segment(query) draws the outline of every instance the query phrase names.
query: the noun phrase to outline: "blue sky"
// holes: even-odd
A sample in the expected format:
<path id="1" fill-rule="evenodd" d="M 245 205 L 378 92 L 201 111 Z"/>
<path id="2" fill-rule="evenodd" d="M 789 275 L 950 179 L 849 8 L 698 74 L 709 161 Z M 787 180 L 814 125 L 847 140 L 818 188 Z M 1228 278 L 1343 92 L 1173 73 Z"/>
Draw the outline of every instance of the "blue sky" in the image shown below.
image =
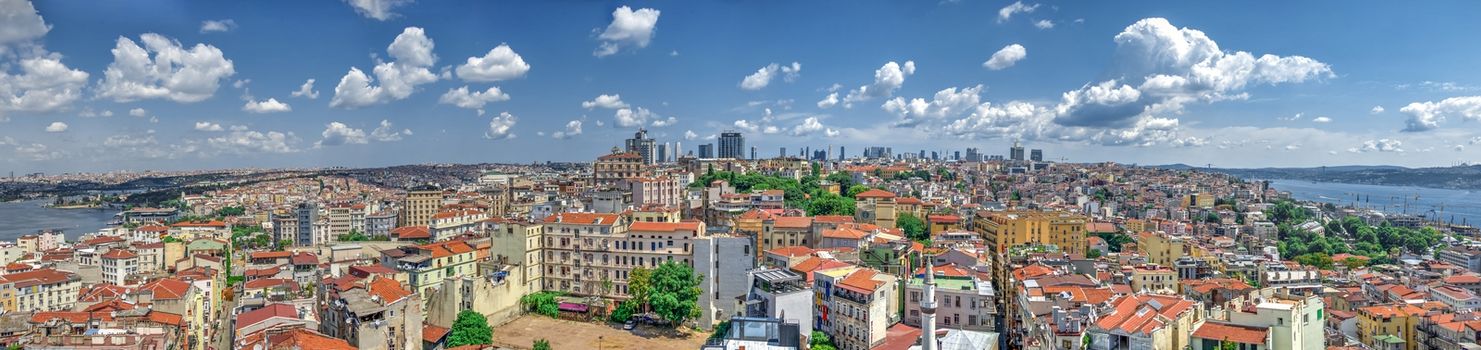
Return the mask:
<path id="1" fill-rule="evenodd" d="M 587 161 L 644 126 L 662 142 L 682 142 L 687 153 L 722 130 L 742 130 L 761 156 L 774 156 L 779 148 L 846 146 L 853 155 L 870 145 L 952 152 L 975 146 L 997 155 L 1016 139 L 1054 159 L 1154 164 L 1183 163 L 1236 167 L 1383 164 L 1441 166 L 1481 160 L 1481 71 L 1474 69 L 1481 24 L 1462 14 L 1481 13 L 1481 3 L 1258 3 L 963 1 L 652 2 L 544 1 L 48 1 L 0 0 L 0 168 L 22 172 L 380 165 L 447 162 Z"/>

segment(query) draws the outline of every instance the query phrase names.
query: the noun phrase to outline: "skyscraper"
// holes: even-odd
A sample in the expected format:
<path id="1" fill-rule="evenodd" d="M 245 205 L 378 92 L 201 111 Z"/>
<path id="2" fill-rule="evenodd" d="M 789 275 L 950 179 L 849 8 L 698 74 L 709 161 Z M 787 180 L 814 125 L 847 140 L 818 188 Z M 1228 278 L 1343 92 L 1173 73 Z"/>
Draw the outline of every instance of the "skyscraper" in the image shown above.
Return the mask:
<path id="1" fill-rule="evenodd" d="M 699 153 L 698 157 L 701 159 L 711 159 L 715 158 L 714 149 L 714 144 L 702 144 L 698 146 Z"/>
<path id="2" fill-rule="evenodd" d="M 745 147 L 744 138 L 741 133 L 733 131 L 728 131 L 720 134 L 718 138 L 719 147 L 717 156 L 721 158 L 745 159 Z"/>
<path id="3" fill-rule="evenodd" d="M 787 155 L 786 151 L 786 147 L 780 147 L 779 149 L 778 158 L 785 158 Z"/>
<path id="4" fill-rule="evenodd" d="M 644 164 L 654 164 L 656 159 L 655 154 L 655 141 L 648 137 L 645 129 L 640 128 L 635 134 L 633 138 L 625 140 L 625 150 L 629 152 L 634 152 L 643 157 Z"/>
<path id="5" fill-rule="evenodd" d="M 1043 153 L 1041 149 L 1032 149 L 1030 153 L 1030 160 L 1037 162 L 1043 162 Z"/>
<path id="6" fill-rule="evenodd" d="M 668 144 L 656 144 L 655 157 L 655 163 L 663 163 L 668 161 Z"/>
<path id="7" fill-rule="evenodd" d="M 844 146 L 840 146 L 839 148 L 837 160 L 841 161 L 845 160 L 846 156 L 845 152 L 845 148 Z"/>
<path id="8" fill-rule="evenodd" d="M 1010 160 L 1017 161 L 1021 161 L 1025 160 L 1024 148 L 1020 145 L 1018 141 L 1015 141 L 1013 145 L 1010 149 Z"/>
<path id="9" fill-rule="evenodd" d="M 754 146 L 750 147 L 750 159 L 756 159 L 756 148 L 757 147 Z"/>

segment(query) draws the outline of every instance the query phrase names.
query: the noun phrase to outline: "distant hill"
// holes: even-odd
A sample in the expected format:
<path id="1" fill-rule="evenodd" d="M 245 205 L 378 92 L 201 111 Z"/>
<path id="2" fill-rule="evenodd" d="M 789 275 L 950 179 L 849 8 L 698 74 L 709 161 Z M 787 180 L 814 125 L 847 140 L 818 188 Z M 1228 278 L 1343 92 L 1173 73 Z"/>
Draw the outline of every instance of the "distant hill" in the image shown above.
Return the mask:
<path id="1" fill-rule="evenodd" d="M 1213 168 L 1195 167 L 1184 164 L 1155 165 L 1155 168 L 1174 170 L 1205 170 L 1224 173 L 1247 179 L 1289 179 L 1322 182 L 1421 187 L 1473 190 L 1481 189 L 1481 165 L 1468 165 L 1448 167 L 1410 168 L 1398 166 L 1376 165 L 1358 165 L 1294 168 Z"/>

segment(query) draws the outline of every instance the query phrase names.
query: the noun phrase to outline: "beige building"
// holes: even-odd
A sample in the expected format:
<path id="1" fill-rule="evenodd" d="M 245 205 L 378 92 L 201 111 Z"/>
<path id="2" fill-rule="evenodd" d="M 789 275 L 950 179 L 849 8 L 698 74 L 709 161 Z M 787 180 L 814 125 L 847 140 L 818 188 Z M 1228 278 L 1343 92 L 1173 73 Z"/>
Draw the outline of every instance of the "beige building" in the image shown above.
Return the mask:
<path id="1" fill-rule="evenodd" d="M 359 349 L 382 350 L 421 350 L 423 343 L 422 334 L 424 317 L 422 300 L 419 295 L 407 290 L 393 279 L 374 277 L 363 285 L 338 293 L 338 298 L 329 302 L 329 312 L 323 312 L 319 330 L 326 335 L 343 339 Z"/>
<path id="2" fill-rule="evenodd" d="M 863 223 L 871 223 L 887 229 L 892 229 L 896 227 L 897 214 L 896 195 L 887 191 L 876 189 L 873 189 L 856 194 L 855 199 L 856 210 L 855 215 L 856 222 Z"/>
<path id="3" fill-rule="evenodd" d="M 1014 246 L 1040 244 L 1057 246 L 1066 253 L 1082 255 L 1086 253 L 1086 228 L 1087 218 L 1081 215 L 1057 212 L 996 212 L 980 211 L 973 223 L 973 230 L 983 235 L 990 251 L 1001 252 Z"/>
<path id="4" fill-rule="evenodd" d="M 399 221 L 397 227 L 414 226 L 429 226 L 433 215 L 440 209 L 443 198 L 443 192 L 439 187 L 432 185 L 424 185 L 411 188 L 407 192 L 406 197 L 403 201 Z"/>
<path id="5" fill-rule="evenodd" d="M 485 220 L 483 231 L 490 239 L 490 258 L 493 262 L 518 266 L 521 270 L 517 283 L 511 283 L 524 291 L 520 295 L 544 290 L 541 283 L 544 270 L 543 253 L 542 224 L 516 219 L 493 218 Z"/>
<path id="6" fill-rule="evenodd" d="M 1180 288 L 1178 277 L 1175 271 L 1167 267 L 1154 264 L 1144 264 L 1138 266 L 1130 267 L 1130 284 L 1134 292 L 1141 293 L 1170 294 L 1174 294 L 1178 292 Z"/>
<path id="7" fill-rule="evenodd" d="M 71 309 L 78 299 L 82 279 L 75 273 L 52 269 L 40 269 L 0 276 L 0 295 L 8 296 L 0 304 L 5 304 L 5 311 L 10 312 L 22 311 L 26 312 L 47 311 L 59 311 Z"/>
<path id="8" fill-rule="evenodd" d="M 896 310 L 900 307 L 897 277 L 867 268 L 845 268 L 814 272 L 816 300 L 821 305 L 815 306 L 815 314 L 821 314 L 828 321 L 820 328 L 830 335 L 839 350 L 867 350 L 879 345 L 884 341 L 888 327 L 900 320 Z"/>
<path id="9" fill-rule="evenodd" d="M 598 157 L 592 166 L 593 170 L 591 185 L 601 188 L 614 185 L 623 180 L 640 176 L 644 165 L 643 157 L 636 152 L 622 152 L 614 147 L 612 153 Z"/>

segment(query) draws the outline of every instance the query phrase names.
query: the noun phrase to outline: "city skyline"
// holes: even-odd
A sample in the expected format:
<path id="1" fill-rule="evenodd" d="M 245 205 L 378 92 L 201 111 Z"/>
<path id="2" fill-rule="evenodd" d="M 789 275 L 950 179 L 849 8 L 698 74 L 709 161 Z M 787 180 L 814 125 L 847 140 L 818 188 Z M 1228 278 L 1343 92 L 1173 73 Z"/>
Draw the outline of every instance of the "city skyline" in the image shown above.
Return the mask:
<path id="1" fill-rule="evenodd" d="M 212 3 L 46 2 L 0 1 L 0 139 L 1 167 L 18 173 L 264 167 L 375 166 L 424 163 L 588 161 L 644 127 L 658 145 L 683 144 L 669 155 L 693 153 L 729 129 L 744 133 L 746 144 L 736 151 L 760 150 L 890 147 L 900 152 L 978 150 L 987 155 L 1003 154 L 1016 140 L 1054 160 L 1241 167 L 1376 164 L 1439 166 L 1481 160 L 1481 133 L 1471 121 L 1481 120 L 1481 73 L 1466 69 L 1480 48 L 1465 35 L 1481 26 L 1449 13 L 1474 13 L 1481 4 L 1453 2 L 1332 7 L 1292 3 L 1278 11 L 1242 4 L 1063 4 L 992 1 L 802 3 L 777 10 L 744 4 L 657 1 L 622 3 L 440 3 L 401 1 Z M 1445 56 L 1428 52 L 1443 44 Z"/>

